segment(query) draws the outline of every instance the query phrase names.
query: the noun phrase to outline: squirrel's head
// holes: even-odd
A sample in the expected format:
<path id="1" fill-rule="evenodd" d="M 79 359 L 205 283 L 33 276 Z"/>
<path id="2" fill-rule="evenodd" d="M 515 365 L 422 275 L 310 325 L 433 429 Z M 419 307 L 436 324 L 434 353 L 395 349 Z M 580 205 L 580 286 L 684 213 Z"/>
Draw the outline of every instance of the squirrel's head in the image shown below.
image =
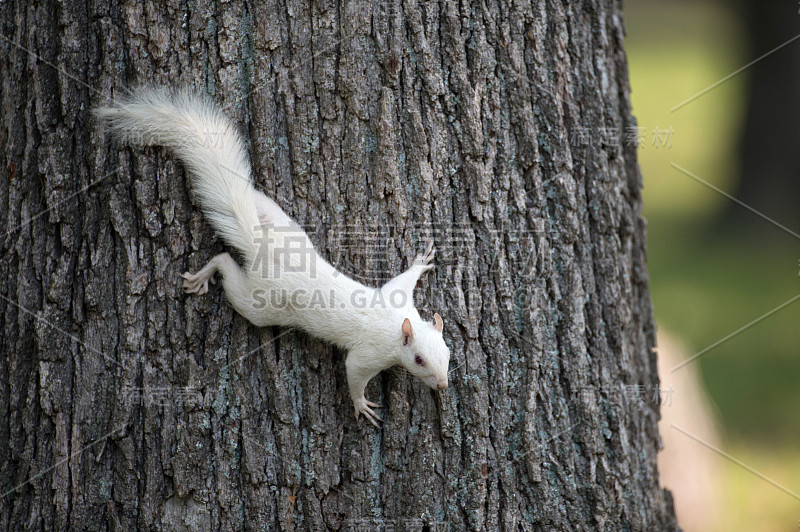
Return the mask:
<path id="1" fill-rule="evenodd" d="M 418 322 L 416 326 L 412 326 L 411 322 L 407 317 L 403 322 L 401 328 L 402 354 L 402 365 L 412 374 L 420 379 L 431 388 L 440 390 L 446 388 L 448 384 L 448 371 L 450 352 L 442 337 L 443 323 L 442 319 L 438 314 L 434 314 L 434 323 Z"/>

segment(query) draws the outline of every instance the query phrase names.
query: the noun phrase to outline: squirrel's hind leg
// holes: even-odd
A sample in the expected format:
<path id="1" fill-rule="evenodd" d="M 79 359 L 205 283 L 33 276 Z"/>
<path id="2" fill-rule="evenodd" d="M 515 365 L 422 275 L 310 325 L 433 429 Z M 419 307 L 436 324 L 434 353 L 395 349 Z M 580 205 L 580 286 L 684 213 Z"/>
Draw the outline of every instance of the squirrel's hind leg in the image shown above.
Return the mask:
<path id="1" fill-rule="evenodd" d="M 212 258 L 207 265 L 195 274 L 187 272 L 182 274 L 184 290 L 188 293 L 205 294 L 208 290 L 208 282 L 214 282 L 213 277 L 216 272 L 220 272 L 223 278 L 222 283 L 226 296 L 236 311 L 255 325 L 262 326 L 282 324 L 278 316 L 267 307 L 263 298 L 259 300 L 253 297 L 255 293 L 264 292 L 263 289 L 254 289 L 244 270 L 239 266 L 229 253 L 222 253 Z"/>

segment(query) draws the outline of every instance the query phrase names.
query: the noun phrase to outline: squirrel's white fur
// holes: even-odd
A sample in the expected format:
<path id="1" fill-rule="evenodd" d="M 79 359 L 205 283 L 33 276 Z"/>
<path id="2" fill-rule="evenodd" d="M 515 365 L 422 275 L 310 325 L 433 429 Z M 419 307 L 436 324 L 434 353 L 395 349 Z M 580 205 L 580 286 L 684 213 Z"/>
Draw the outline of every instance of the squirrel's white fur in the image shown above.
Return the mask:
<path id="1" fill-rule="evenodd" d="M 367 287 L 339 272 L 316 253 L 305 232 L 272 200 L 254 188 L 245 146 L 236 128 L 212 104 L 188 91 L 172 93 L 162 89 L 137 89 L 130 98 L 96 110 L 96 114 L 125 142 L 138 145 L 161 145 L 171 148 L 189 171 L 194 191 L 207 219 L 227 243 L 240 251 L 247 267 L 242 270 L 227 252 L 216 256 L 196 274 L 183 273 L 185 292 L 205 294 L 216 271 L 221 272 L 226 296 L 237 311 L 257 326 L 281 325 L 299 327 L 348 351 L 346 362 L 348 384 L 357 417 L 362 413 L 376 426 L 375 418 L 380 419 L 370 407 L 378 407 L 363 396 L 368 380 L 384 369 L 399 363 L 433 389 L 446 388 L 450 353 L 442 337 L 442 319 L 436 314 L 434 324 L 422 320 L 413 303 L 413 290 L 421 274 L 432 268 L 432 243 L 423 255 L 418 255 L 411 267 L 379 289 Z"/>

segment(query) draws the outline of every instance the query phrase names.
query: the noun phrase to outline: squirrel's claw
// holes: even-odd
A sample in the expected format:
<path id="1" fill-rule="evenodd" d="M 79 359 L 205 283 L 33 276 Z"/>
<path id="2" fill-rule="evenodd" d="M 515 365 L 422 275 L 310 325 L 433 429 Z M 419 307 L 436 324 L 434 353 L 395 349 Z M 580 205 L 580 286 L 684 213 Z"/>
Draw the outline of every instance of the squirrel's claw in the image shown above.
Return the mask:
<path id="1" fill-rule="evenodd" d="M 382 422 L 383 420 L 376 414 L 372 411 L 367 408 L 364 412 L 362 412 L 365 416 L 376 428 L 380 428 L 380 426 L 377 422 L 376 419 Z"/>
<path id="2" fill-rule="evenodd" d="M 180 276 L 184 278 L 183 285 L 184 293 L 194 293 L 198 295 L 202 295 L 208 292 L 208 278 L 204 276 L 192 274 L 188 272 L 185 272 Z"/>
<path id="3" fill-rule="evenodd" d="M 428 245 L 424 253 L 417 255 L 414 261 L 414 265 L 423 267 L 422 272 L 427 271 L 433 268 L 432 262 L 435 254 L 435 250 L 433 247 L 433 242 L 431 241 Z"/>
<path id="4" fill-rule="evenodd" d="M 377 404 L 369 401 L 363 397 L 355 404 L 355 416 L 357 420 L 362 413 L 368 421 L 378 428 L 380 428 L 376 420 L 383 422 L 381 417 L 376 414 L 370 407 L 377 408 L 381 406 Z"/>

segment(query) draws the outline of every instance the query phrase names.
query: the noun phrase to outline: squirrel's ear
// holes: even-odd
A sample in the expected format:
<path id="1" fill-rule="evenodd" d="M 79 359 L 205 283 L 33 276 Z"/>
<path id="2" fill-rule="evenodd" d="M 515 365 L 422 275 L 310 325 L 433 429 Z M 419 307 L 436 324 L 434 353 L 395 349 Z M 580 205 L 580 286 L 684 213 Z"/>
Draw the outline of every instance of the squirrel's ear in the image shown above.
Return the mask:
<path id="1" fill-rule="evenodd" d="M 438 313 L 434 313 L 434 327 L 437 331 L 441 333 L 443 330 L 443 321 L 441 317 Z"/>
<path id="2" fill-rule="evenodd" d="M 402 322 L 403 342 L 404 346 L 408 345 L 409 341 L 413 340 L 413 331 L 410 320 L 407 318 Z"/>

